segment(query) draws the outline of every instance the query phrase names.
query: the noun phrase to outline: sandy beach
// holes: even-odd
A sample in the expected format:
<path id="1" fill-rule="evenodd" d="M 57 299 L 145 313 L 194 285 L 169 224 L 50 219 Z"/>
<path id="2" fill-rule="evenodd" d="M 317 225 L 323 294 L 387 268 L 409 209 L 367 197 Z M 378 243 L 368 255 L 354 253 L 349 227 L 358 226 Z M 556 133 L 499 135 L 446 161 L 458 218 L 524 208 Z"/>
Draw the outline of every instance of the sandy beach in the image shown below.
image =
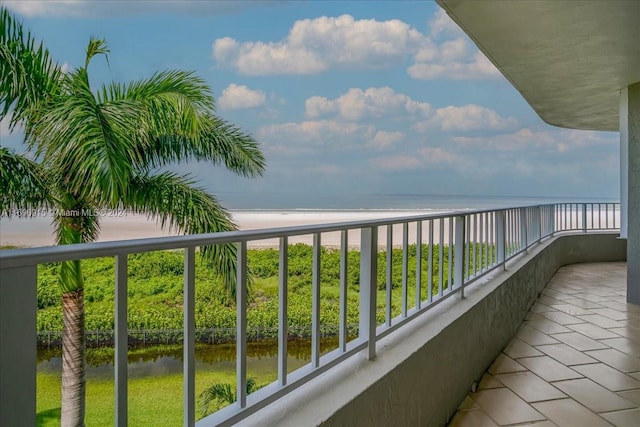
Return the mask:
<path id="1" fill-rule="evenodd" d="M 404 218 L 437 213 L 444 211 L 426 210 L 290 210 L 240 210 L 231 212 L 234 221 L 241 230 L 267 229 L 319 224 L 327 224 L 379 219 Z M 19 246 L 49 246 L 54 244 L 54 235 L 50 216 L 23 218 L 0 218 L 0 246 L 14 245 Z M 168 236 L 172 234 L 163 229 L 154 221 L 143 216 L 126 214 L 117 217 L 105 216 L 101 218 L 100 242 Z M 607 211 L 603 209 L 601 212 L 595 211 L 593 218 L 588 214 L 587 223 L 590 228 L 593 221 L 596 226 L 605 225 L 607 214 L 612 225 L 614 215 L 619 225 L 619 212 Z M 449 243 L 449 219 L 443 221 L 443 238 L 440 240 L 440 220 L 433 220 L 433 243 Z M 321 235 L 322 246 L 333 247 L 340 247 L 341 232 L 328 232 Z M 279 239 L 265 239 L 247 242 L 250 248 L 267 248 L 278 247 Z M 393 226 L 393 247 L 402 246 L 403 228 L 401 223 Z M 348 233 L 349 248 L 358 248 L 360 243 L 360 231 L 356 228 Z M 289 244 L 303 243 L 312 245 L 313 235 L 289 236 Z M 409 222 L 408 231 L 408 243 L 415 243 L 417 235 L 417 222 Z M 429 240 L 429 222 L 425 220 L 422 224 L 422 241 L 426 244 Z M 386 227 L 380 227 L 378 245 L 382 247 L 386 246 L 387 232 Z"/>
<path id="2" fill-rule="evenodd" d="M 388 210 L 344 211 L 319 211 L 291 210 L 289 211 L 232 211 L 233 220 L 241 230 L 247 230 L 319 224 L 340 223 L 353 221 L 407 217 L 437 212 L 428 210 L 420 211 L 415 210 L 403 211 Z M 27 218 L 0 218 L 0 246 L 12 245 L 21 246 L 49 246 L 54 244 L 54 236 L 50 216 Z M 159 224 L 143 216 L 129 214 L 119 217 L 102 217 L 101 222 L 101 229 L 98 241 L 109 241 L 167 236 L 172 234 L 160 228 Z M 321 241 L 324 246 L 340 247 L 340 232 L 322 234 Z M 279 242 L 276 238 L 249 242 L 249 246 L 256 248 L 277 247 Z M 290 236 L 289 243 L 312 243 L 313 235 Z M 358 230 L 349 232 L 349 247 L 359 247 L 360 236 Z M 402 244 L 402 225 L 396 225 L 394 229 L 394 247 Z M 417 227 L 416 223 L 409 223 L 409 242 L 413 244 L 416 240 Z M 383 227 L 379 232 L 379 245 L 386 245 L 386 231 Z M 438 242 L 438 221 L 434 222 L 435 241 Z M 445 225 L 444 242 L 448 242 L 448 221 Z M 428 227 L 426 222 L 423 227 L 423 237 L 427 238 Z"/>

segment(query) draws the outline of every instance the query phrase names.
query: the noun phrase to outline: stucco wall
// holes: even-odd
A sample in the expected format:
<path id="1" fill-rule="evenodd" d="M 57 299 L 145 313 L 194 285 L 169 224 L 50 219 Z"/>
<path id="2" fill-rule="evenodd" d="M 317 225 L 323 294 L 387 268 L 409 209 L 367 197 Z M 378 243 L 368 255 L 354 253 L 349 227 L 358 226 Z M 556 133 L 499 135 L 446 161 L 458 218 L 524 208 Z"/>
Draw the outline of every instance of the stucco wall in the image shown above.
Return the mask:
<path id="1" fill-rule="evenodd" d="M 493 273 L 467 288 L 464 299 L 451 298 L 379 342 L 375 361 L 369 361 L 360 356 L 353 357 L 245 420 L 245 425 L 310 426 L 440 426 L 446 424 L 470 389 L 515 334 L 529 309 L 552 276 L 561 266 L 575 263 L 601 261 L 624 261 L 626 257 L 626 241 L 617 239 L 616 234 L 573 234 L 552 238 L 530 250 L 529 255 L 507 263 L 507 270 Z"/>

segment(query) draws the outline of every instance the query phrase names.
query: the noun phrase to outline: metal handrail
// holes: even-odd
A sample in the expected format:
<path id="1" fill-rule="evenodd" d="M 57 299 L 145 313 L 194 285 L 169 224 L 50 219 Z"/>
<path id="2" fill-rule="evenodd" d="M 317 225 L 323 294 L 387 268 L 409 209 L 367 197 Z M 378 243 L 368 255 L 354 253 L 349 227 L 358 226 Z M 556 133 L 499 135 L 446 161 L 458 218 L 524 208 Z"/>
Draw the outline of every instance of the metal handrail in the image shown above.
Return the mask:
<path id="1" fill-rule="evenodd" d="M 239 401 L 199 421 L 198 425 L 231 425 L 286 394 L 354 354 L 364 350 L 368 358 L 375 357 L 377 341 L 453 295 L 463 296 L 465 287 L 490 272 L 506 267 L 507 262 L 556 232 L 616 229 L 619 203 L 557 203 L 482 210 L 458 210 L 450 212 L 327 224 L 106 242 L 0 251 L 0 290 L 15 297 L 12 303 L 0 302 L 3 328 L 18 328 L 17 335 L 3 334 L 2 347 L 10 344 L 15 354 L 0 359 L 1 372 L 8 372 L 11 364 L 20 363 L 29 373 L 0 380 L 2 389 L 12 386 L 7 382 L 21 382 L 16 402 L 35 408 L 35 384 L 28 383 L 29 375 L 35 374 L 35 346 L 10 343 L 10 337 L 35 335 L 37 264 L 100 257 L 116 257 L 115 302 L 115 383 L 116 425 L 125 425 L 128 417 L 127 400 L 127 256 L 134 253 L 178 249 L 184 249 L 184 408 L 184 426 L 195 425 L 195 324 L 194 319 L 195 247 L 229 243 L 237 245 L 237 372 L 236 387 Z M 279 285 L 278 380 L 250 395 L 246 395 L 247 362 L 246 358 L 247 332 L 247 242 L 279 238 L 280 264 Z M 313 235 L 312 323 L 311 328 L 312 352 L 310 364 L 291 373 L 287 371 L 287 252 L 289 236 Z M 321 235 L 341 232 L 339 345 L 337 349 L 325 355 L 320 354 L 320 279 Z M 348 343 L 346 308 L 348 236 L 352 230 L 360 230 L 360 290 L 359 335 Z M 390 303 L 392 272 L 390 249 L 394 247 L 394 226 L 401 226 L 402 277 L 400 289 L 402 304 L 399 316 L 392 318 Z M 385 322 L 377 324 L 377 267 L 380 239 L 386 241 L 387 253 Z M 416 242 L 416 270 L 414 300 L 409 302 L 409 249 L 411 238 Z M 426 262 L 427 278 L 422 277 L 421 262 Z M 8 413 L 9 402 L 2 402 L 2 413 Z M 386 235 L 377 236 L 380 228 L 386 228 Z M 445 257 L 449 265 L 445 278 Z M 410 225 L 415 228 L 410 236 Z"/>

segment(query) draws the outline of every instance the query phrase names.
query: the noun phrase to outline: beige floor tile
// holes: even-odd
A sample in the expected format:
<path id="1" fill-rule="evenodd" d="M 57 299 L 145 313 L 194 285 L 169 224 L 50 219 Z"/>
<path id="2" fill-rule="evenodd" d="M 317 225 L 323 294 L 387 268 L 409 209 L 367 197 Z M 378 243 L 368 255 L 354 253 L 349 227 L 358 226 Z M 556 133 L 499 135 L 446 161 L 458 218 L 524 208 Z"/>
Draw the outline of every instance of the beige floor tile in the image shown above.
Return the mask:
<path id="1" fill-rule="evenodd" d="M 562 398 L 568 397 L 555 387 L 529 371 L 497 375 L 496 377 L 505 385 L 524 400 L 530 403 L 540 401 Z"/>
<path id="2" fill-rule="evenodd" d="M 482 410 L 476 409 L 477 410 L 462 411 L 457 413 L 448 425 L 450 427 L 497 427 L 498 425 L 485 414 Z"/>
<path id="3" fill-rule="evenodd" d="M 613 320 L 619 321 L 628 319 L 629 315 L 625 312 L 618 311 L 607 307 L 608 308 L 597 309 L 593 309 L 590 311 L 594 314 L 598 314 Z"/>
<path id="4" fill-rule="evenodd" d="M 590 379 L 612 391 L 619 391 L 635 389 L 640 389 L 640 381 L 609 366 L 603 363 L 594 364 L 573 366 L 572 369 L 582 374 L 586 377 Z"/>
<path id="5" fill-rule="evenodd" d="M 539 330 L 544 333 L 551 334 L 557 333 L 572 332 L 568 328 L 553 321 L 546 319 L 537 319 L 535 320 L 526 321 L 525 325 Z"/>
<path id="6" fill-rule="evenodd" d="M 476 409 L 479 408 L 477 404 L 468 396 L 467 396 L 458 408 L 459 411 L 466 410 Z"/>
<path id="7" fill-rule="evenodd" d="M 609 330 L 623 337 L 625 337 L 637 343 L 640 343 L 640 329 L 632 326 L 626 326 L 618 328 L 610 328 Z M 637 323 L 640 325 L 640 322 Z M 610 337 L 613 338 L 615 337 Z"/>
<path id="8" fill-rule="evenodd" d="M 640 380 L 640 372 L 637 372 L 633 373 L 629 373 L 629 375 L 636 379 Z"/>
<path id="9" fill-rule="evenodd" d="M 543 402 L 534 403 L 531 405 L 559 427 L 591 427 L 612 426 L 608 422 L 572 399 L 562 399 Z"/>
<path id="10" fill-rule="evenodd" d="M 611 328 L 620 327 L 624 326 L 624 324 L 614 320 L 608 318 L 598 314 L 592 314 L 588 315 L 577 316 L 578 318 L 596 325 L 605 328 Z"/>
<path id="11" fill-rule="evenodd" d="M 526 315 L 524 319 L 528 321 L 533 320 L 544 319 L 544 317 L 540 314 L 529 311 Z"/>
<path id="12" fill-rule="evenodd" d="M 619 396 L 587 378 L 555 382 L 553 385 L 586 407 L 595 412 L 604 412 L 635 408 L 635 404 Z"/>
<path id="13" fill-rule="evenodd" d="M 532 312 L 537 313 L 548 312 L 557 311 L 556 309 L 544 304 L 538 302 L 532 306 L 530 310 Z"/>
<path id="14" fill-rule="evenodd" d="M 600 304 L 585 300 L 581 298 L 576 298 L 574 299 L 566 299 L 565 302 L 579 307 L 587 309 L 600 308 L 604 308 L 604 306 Z"/>
<path id="15" fill-rule="evenodd" d="M 539 298 L 537 302 L 544 304 L 549 306 L 555 304 L 562 304 L 566 302 L 563 300 L 556 299 L 552 297 L 544 295 Z"/>
<path id="16" fill-rule="evenodd" d="M 564 325 L 583 323 L 585 323 L 585 321 L 576 317 L 570 315 L 566 313 L 560 312 L 546 312 L 538 314 L 544 318 L 554 321 L 559 324 Z"/>
<path id="17" fill-rule="evenodd" d="M 481 379 L 478 385 L 478 390 L 489 389 L 504 387 L 504 385 L 492 375 L 488 373 L 485 373 Z"/>
<path id="18" fill-rule="evenodd" d="M 634 390 L 624 391 L 618 392 L 617 394 L 625 399 L 630 401 L 634 403 L 638 406 L 640 407 L 640 389 L 636 390 Z"/>
<path id="19" fill-rule="evenodd" d="M 629 355 L 636 357 L 640 357 L 640 343 L 637 343 L 625 337 L 621 337 L 617 338 L 605 339 L 601 340 L 602 343 L 621 351 Z"/>
<path id="20" fill-rule="evenodd" d="M 531 423 L 524 424 L 520 424 L 519 427 L 557 427 L 557 425 L 550 421 L 546 420 L 547 421 L 539 421 Z"/>
<path id="21" fill-rule="evenodd" d="M 596 360 L 573 348 L 565 344 L 553 344 L 549 345 L 537 346 L 535 348 L 546 354 L 561 363 L 568 366 L 575 365 L 592 363 L 596 363 Z"/>
<path id="22" fill-rule="evenodd" d="M 632 357 L 615 349 L 607 349 L 603 350 L 599 350 L 587 351 L 584 353 L 614 368 L 627 373 L 640 371 L 640 360 Z"/>
<path id="23" fill-rule="evenodd" d="M 548 356 L 540 356 L 520 359 L 517 361 L 540 377 L 547 381 L 555 381 L 579 378 L 583 377 L 581 374 L 571 369 Z"/>
<path id="24" fill-rule="evenodd" d="M 494 375 L 502 373 L 508 373 L 513 372 L 524 371 L 527 369 L 506 355 L 501 353 L 488 370 L 490 374 Z"/>
<path id="25" fill-rule="evenodd" d="M 617 333 L 613 332 L 613 329 L 609 330 L 589 323 L 584 323 L 582 324 L 578 324 L 568 325 L 567 327 L 586 336 L 596 340 L 603 339 L 612 338 L 616 338 L 620 336 Z"/>
<path id="26" fill-rule="evenodd" d="M 613 424 L 618 427 L 636 427 L 640 426 L 640 408 L 626 410 L 599 414 L 604 418 Z"/>
<path id="27" fill-rule="evenodd" d="M 503 352 L 513 359 L 525 357 L 530 357 L 543 355 L 544 354 L 537 350 L 525 342 L 517 338 L 514 338 L 505 349 Z"/>
<path id="28" fill-rule="evenodd" d="M 570 332 L 572 333 L 554 334 L 552 337 L 566 344 L 579 351 L 593 350 L 600 349 L 606 349 L 607 346 L 578 332 Z"/>
<path id="29" fill-rule="evenodd" d="M 536 329 L 526 326 L 522 326 L 519 330 L 516 336 L 518 338 L 532 346 L 558 343 L 558 341 L 546 334 Z"/>
<path id="30" fill-rule="evenodd" d="M 500 389 L 483 390 L 472 394 L 471 397 L 490 417 L 500 425 L 522 423 L 547 419 L 534 409 L 510 390 L 506 388 L 498 388 Z"/>
<path id="31" fill-rule="evenodd" d="M 569 314 L 573 316 L 581 315 L 590 314 L 590 310 L 586 309 L 570 304 L 558 304 L 560 305 L 556 305 L 550 306 L 553 308 L 559 311 Z"/>

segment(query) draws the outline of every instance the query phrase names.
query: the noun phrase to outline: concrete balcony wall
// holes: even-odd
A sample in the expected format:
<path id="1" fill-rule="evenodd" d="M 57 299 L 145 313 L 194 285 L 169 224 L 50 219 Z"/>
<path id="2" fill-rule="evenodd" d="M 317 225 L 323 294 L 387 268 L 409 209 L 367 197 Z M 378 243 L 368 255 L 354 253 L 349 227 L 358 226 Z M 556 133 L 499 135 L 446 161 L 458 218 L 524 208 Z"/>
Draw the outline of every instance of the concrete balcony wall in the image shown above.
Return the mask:
<path id="1" fill-rule="evenodd" d="M 612 233 L 574 233 L 550 238 L 530 249 L 529 254 L 517 258 L 507 264 L 507 270 L 487 275 L 466 289 L 464 299 L 451 298 L 438 305 L 419 318 L 379 341 L 376 359 L 370 362 L 363 357 L 354 357 L 306 384 L 295 393 L 288 395 L 246 419 L 242 425 L 268 425 L 289 426 L 312 425 L 335 426 L 438 426 L 445 425 L 472 387 L 515 334 L 528 311 L 552 276 L 562 266 L 575 263 L 626 260 L 626 242 Z"/>

